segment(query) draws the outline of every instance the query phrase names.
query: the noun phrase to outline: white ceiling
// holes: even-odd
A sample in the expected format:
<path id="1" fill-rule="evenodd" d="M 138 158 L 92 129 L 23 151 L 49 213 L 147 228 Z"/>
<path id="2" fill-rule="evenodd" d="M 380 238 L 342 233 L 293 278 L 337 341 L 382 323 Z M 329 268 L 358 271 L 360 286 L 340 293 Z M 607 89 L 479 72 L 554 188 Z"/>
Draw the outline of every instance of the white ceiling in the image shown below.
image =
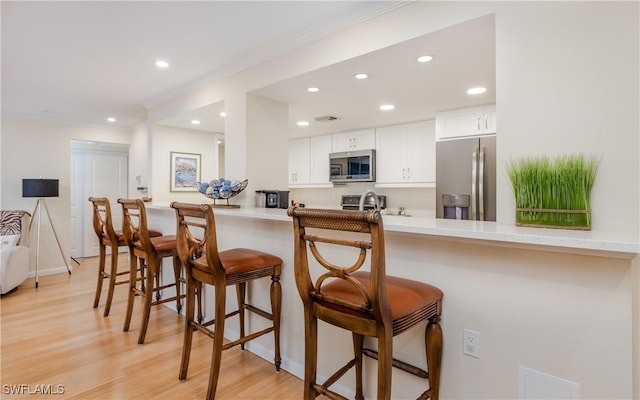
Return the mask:
<path id="1" fill-rule="evenodd" d="M 434 118 L 437 112 L 445 110 L 495 102 L 495 27 L 494 15 L 488 15 L 395 45 L 314 71 L 256 90 L 252 94 L 284 103 L 289 105 L 289 137 L 310 136 L 365 128 L 391 125 Z M 224 120 L 218 114 L 225 109 L 223 101 L 162 121 L 164 125 L 224 133 Z M 477 86 L 487 87 L 487 92 L 480 95 L 468 95 L 465 90 Z M 315 118 L 327 115 L 336 116 L 338 120 L 331 122 L 316 122 Z M 422 55 L 433 55 L 433 61 L 423 64 L 416 62 L 417 57 Z M 393 111 L 383 112 L 377 108 L 384 103 L 393 103 L 396 107 Z M 365 71 L 371 77 L 362 81 L 354 79 L 354 74 Z M 308 127 L 297 127 L 297 122 L 303 120 L 310 122 Z M 318 93 L 310 93 L 306 89 L 311 86 L 320 88 Z M 201 120 L 201 125 L 195 126 L 190 124 L 193 119 Z"/>
<path id="2" fill-rule="evenodd" d="M 206 81 L 221 78 L 328 35 L 368 18 L 406 4 L 402 2 L 352 1 L 207 1 L 182 2 L 146 1 L 112 2 L 79 1 L 61 2 L 1 1 L 0 5 L 1 15 L 1 78 L 2 114 L 13 116 L 99 125 L 107 124 L 106 117 L 115 116 L 117 128 L 130 128 L 146 119 L 146 109 Z M 159 57 L 171 63 L 167 70 L 158 70 L 154 64 Z"/>
<path id="3" fill-rule="evenodd" d="M 412 40 L 367 54 L 257 90 L 253 94 L 289 104 L 289 131 L 291 137 L 309 136 L 372 127 L 384 126 L 434 118 L 438 111 L 471 106 L 495 102 L 495 38 L 494 15 L 488 15 L 429 34 Z M 487 87 L 487 92 L 481 95 L 468 95 L 465 90 L 477 86 Z M 332 122 L 315 122 L 314 118 L 332 114 L 340 119 Z M 435 58 L 429 63 L 420 64 L 415 60 L 422 55 L 431 55 Z M 384 112 L 378 109 L 380 104 L 393 103 L 396 109 Z M 364 71 L 370 75 L 367 80 L 356 80 L 353 75 Z M 309 121 L 310 126 L 302 128 L 296 125 L 299 120 Z M 310 93 L 305 89 L 311 86 L 319 87 L 320 92 Z"/>

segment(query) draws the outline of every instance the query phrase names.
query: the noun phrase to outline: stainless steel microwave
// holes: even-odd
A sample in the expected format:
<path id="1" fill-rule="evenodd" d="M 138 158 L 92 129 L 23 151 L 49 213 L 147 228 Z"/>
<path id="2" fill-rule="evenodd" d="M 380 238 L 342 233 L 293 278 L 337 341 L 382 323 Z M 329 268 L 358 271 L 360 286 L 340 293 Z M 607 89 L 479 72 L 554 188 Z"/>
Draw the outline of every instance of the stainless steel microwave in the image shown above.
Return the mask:
<path id="1" fill-rule="evenodd" d="M 368 150 L 350 151 L 346 152 L 332 153 L 329 155 L 330 165 L 330 181 L 336 183 L 359 182 L 375 182 L 375 172 L 376 168 L 375 161 L 375 149 Z"/>

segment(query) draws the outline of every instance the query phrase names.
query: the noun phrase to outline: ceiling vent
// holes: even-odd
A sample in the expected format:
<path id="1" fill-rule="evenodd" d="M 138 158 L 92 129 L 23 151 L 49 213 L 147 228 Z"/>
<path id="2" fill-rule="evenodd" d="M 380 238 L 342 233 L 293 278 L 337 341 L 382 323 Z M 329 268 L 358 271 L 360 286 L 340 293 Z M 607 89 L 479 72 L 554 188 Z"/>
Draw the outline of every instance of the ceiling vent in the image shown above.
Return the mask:
<path id="1" fill-rule="evenodd" d="M 315 120 L 317 122 L 331 122 L 339 119 L 341 118 L 334 116 L 330 115 L 326 115 L 324 116 L 316 117 Z"/>

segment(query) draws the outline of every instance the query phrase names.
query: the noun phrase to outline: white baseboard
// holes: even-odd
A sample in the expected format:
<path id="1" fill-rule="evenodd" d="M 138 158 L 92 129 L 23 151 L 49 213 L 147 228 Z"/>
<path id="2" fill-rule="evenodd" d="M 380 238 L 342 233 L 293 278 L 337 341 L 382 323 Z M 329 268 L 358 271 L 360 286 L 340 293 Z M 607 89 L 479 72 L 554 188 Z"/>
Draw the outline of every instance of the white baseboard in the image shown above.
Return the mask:
<path id="1" fill-rule="evenodd" d="M 60 274 L 64 273 L 68 274 L 67 267 L 65 266 L 62 266 L 58 267 L 43 269 L 39 269 L 39 276 L 44 276 L 49 275 Z M 28 277 L 33 278 L 35 277 L 35 270 L 33 271 L 29 271 L 28 273 Z M 70 265 L 70 270 L 73 272 L 74 267 Z"/>

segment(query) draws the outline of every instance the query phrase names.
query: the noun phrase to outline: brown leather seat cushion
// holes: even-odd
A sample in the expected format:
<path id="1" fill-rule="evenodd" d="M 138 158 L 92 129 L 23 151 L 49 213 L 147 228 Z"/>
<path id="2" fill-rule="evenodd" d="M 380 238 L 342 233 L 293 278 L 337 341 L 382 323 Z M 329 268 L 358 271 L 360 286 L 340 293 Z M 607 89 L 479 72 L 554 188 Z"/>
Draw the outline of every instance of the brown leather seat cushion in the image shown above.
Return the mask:
<path id="1" fill-rule="evenodd" d="M 176 249 L 177 239 L 176 235 L 164 235 L 160 234 L 160 236 L 154 236 L 150 237 L 152 245 L 157 252 L 166 251 Z M 144 250 L 140 241 L 133 242 L 135 247 Z"/>
<path id="2" fill-rule="evenodd" d="M 118 246 L 126 246 L 126 241 L 124 235 L 122 231 L 115 231 L 116 236 L 117 234 L 118 242 Z M 151 230 L 148 231 L 151 238 L 156 237 L 163 236 L 162 232 Z M 106 235 L 104 235 L 104 241 L 105 245 L 109 245 L 112 243 Z"/>
<path id="3" fill-rule="evenodd" d="M 116 236 L 117 234 L 118 241 L 117 245 L 120 247 L 121 246 L 126 246 L 126 242 L 124 236 L 121 231 L 116 231 Z M 109 246 L 111 245 L 111 241 L 107 236 L 103 234 L 103 241 L 105 246 Z"/>
<path id="4" fill-rule="evenodd" d="M 220 260 L 227 276 L 238 275 L 273 267 L 274 266 L 282 264 L 282 259 L 271 254 L 255 250 L 243 248 L 236 248 L 219 252 Z M 194 267 L 206 273 L 212 273 L 207 264 L 206 256 L 203 256 L 193 261 Z"/>
<path id="5" fill-rule="evenodd" d="M 176 235 L 166 235 L 160 236 L 151 237 L 151 242 L 156 251 L 163 251 L 168 250 L 175 249 L 177 245 L 177 239 Z"/>
<path id="6" fill-rule="evenodd" d="M 431 285 L 422 282 L 386 275 L 387 294 L 391 308 L 393 321 L 397 321 L 427 308 L 442 299 L 443 293 L 440 289 Z M 334 296 L 344 300 L 350 303 L 365 307 L 364 300 L 357 290 L 349 283 L 342 279 L 333 279 L 327 282 L 320 288 L 323 294 Z M 369 272 L 359 271 L 350 275 L 360 282 L 368 292 L 370 285 L 370 276 Z M 371 315 L 342 307 L 333 305 L 325 301 L 319 302 L 328 307 L 359 315 L 366 318 L 371 318 Z"/>

